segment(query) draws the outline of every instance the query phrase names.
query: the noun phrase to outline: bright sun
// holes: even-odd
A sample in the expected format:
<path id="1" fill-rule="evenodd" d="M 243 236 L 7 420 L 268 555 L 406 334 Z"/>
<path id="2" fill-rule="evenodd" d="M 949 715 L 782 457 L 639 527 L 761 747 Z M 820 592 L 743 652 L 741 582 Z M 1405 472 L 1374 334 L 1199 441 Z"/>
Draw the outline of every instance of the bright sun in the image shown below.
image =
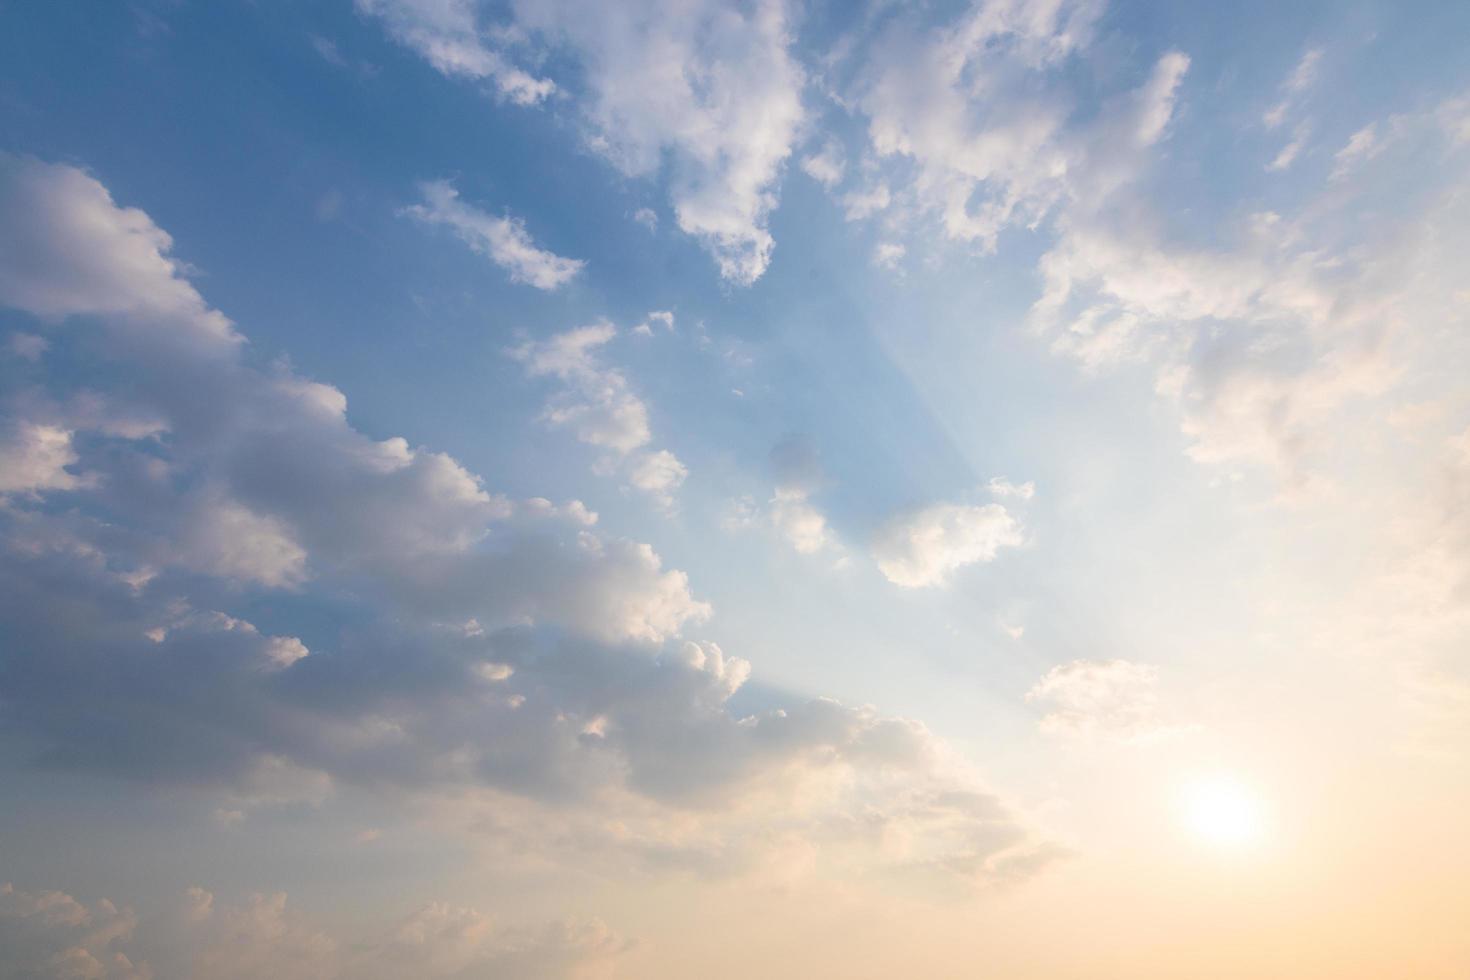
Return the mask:
<path id="1" fill-rule="evenodd" d="M 1265 831 L 1265 816 L 1259 796 L 1248 786 L 1230 776 L 1217 774 L 1195 779 L 1185 786 L 1182 795 L 1182 813 L 1185 824 L 1192 833 L 1204 841 L 1217 846 L 1239 848 L 1258 843 Z"/>

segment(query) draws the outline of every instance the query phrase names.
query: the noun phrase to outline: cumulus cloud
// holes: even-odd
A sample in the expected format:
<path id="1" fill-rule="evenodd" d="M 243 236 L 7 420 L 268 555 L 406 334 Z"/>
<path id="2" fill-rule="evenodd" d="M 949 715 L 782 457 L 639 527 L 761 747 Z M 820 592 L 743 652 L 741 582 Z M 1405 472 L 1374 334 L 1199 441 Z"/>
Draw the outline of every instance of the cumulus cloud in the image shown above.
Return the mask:
<path id="1" fill-rule="evenodd" d="M 554 290 L 572 280 L 585 266 L 585 262 L 556 255 L 535 245 L 521 220 L 509 216 L 497 217 L 461 201 L 457 191 L 449 181 L 440 180 L 422 183 L 419 188 L 425 203 L 404 208 L 405 213 L 423 222 L 448 226 L 469 247 L 507 271 L 512 281 L 529 285 L 542 290 Z"/>
<path id="2" fill-rule="evenodd" d="M 683 4 L 652 19 L 624 5 L 568 0 L 511 3 L 505 22 L 491 15 L 501 8 L 474 0 L 360 0 L 360 8 L 382 19 L 391 33 L 449 76 L 493 79 L 502 95 L 527 105 L 551 93 L 554 84 L 510 67 L 521 48 L 530 56 L 554 52 L 575 65 L 585 92 L 577 106 L 589 132 L 589 145 L 627 176 L 650 177 L 669 161 L 669 191 L 676 224 L 711 252 L 724 279 L 748 286 L 764 273 L 775 245 L 766 223 L 776 201 L 776 185 L 802 121 L 803 71 L 790 53 L 791 21 L 783 0 L 764 0 L 743 9 L 708 0 Z"/>
<path id="3" fill-rule="evenodd" d="M 1158 671 L 1155 666 L 1117 659 L 1108 661 L 1078 660 L 1052 667 L 1026 694 L 1026 700 L 1039 706 L 1044 712 L 1038 725 L 1045 734 L 1085 739 L 1100 739 L 1133 742 L 1156 737 L 1171 730 L 1161 719 L 1158 692 Z"/>
<path id="4" fill-rule="evenodd" d="M 1020 527 L 1012 515 L 1001 504 L 969 505 L 938 503 L 894 517 L 875 533 L 871 547 L 871 553 L 881 572 L 890 582 L 903 588 L 925 588 L 945 585 L 956 570 L 968 565 L 993 560 L 1002 548 L 1020 546 L 1024 540 Z"/>
<path id="5" fill-rule="evenodd" d="M 0 436 L 0 493 L 35 493 L 40 491 L 72 489 L 85 484 L 86 480 L 70 470 L 80 459 L 72 447 L 72 432 L 59 427 L 16 419 Z"/>
<path id="6" fill-rule="evenodd" d="M 0 949 L 4 950 L 0 976 L 18 978 L 86 978 L 90 980 L 152 980 L 154 973 L 147 963 L 131 957 L 133 935 L 139 920 L 131 908 L 120 908 L 103 898 L 90 907 L 60 891 L 28 892 L 8 882 L 0 884 Z"/>
<path id="7" fill-rule="evenodd" d="M 102 391 L 120 435 L 101 448 L 75 443 L 75 471 L 99 474 L 88 487 L 35 487 L 0 510 L 0 619 L 7 635 L 5 722 L 36 748 L 39 764 L 219 788 L 228 814 L 291 801 L 318 803 L 339 784 L 404 787 L 427 794 L 489 794 L 527 810 L 527 827 L 549 827 L 549 813 L 596 827 L 601 849 L 717 855 L 724 867 L 762 860 L 745 842 L 753 825 L 812 842 L 834 834 L 851 860 L 927 868 L 979 882 L 1003 879 L 1040 845 L 1022 822 L 948 757 L 946 747 L 915 722 L 816 698 L 740 718 L 729 707 L 750 672 L 746 661 L 680 635 L 712 612 L 648 544 L 598 534 L 585 506 L 500 497 L 450 456 L 354 430 L 342 392 L 279 366 L 263 370 L 244 362 L 236 332 L 196 292 L 143 212 L 117 207 L 95 179 L 71 166 L 11 161 L 33 196 L 0 187 L 0 234 L 7 242 L 55 239 L 38 278 L 67 288 L 37 290 L 13 264 L 0 271 L 0 302 L 49 318 L 101 311 L 99 342 L 76 356 L 100 358 L 129 383 Z M 517 350 L 528 371 L 566 385 L 565 419 L 613 450 L 642 448 L 647 422 L 593 417 L 626 401 L 626 383 L 593 356 L 611 334 L 596 325 Z M 264 631 L 227 610 L 243 592 L 260 602 L 291 588 L 342 608 L 343 622 L 321 642 Z M 891 860 L 850 817 L 860 811 L 899 827 L 913 845 Z M 243 911 L 232 936 L 258 920 L 277 930 L 284 904 L 268 898 Z M 301 963 L 329 962 L 335 946 L 286 930 Z M 75 193 L 91 208 L 87 224 L 67 224 Z M 633 842 L 608 827 L 636 819 L 645 836 Z M 256 968 L 239 951 L 220 959 L 220 970 Z M 668 486 L 672 461 L 656 457 L 653 482 Z M 692 824 L 702 841 L 692 851 L 674 843 Z M 65 510 L 45 506 L 61 492 L 71 496 Z"/>

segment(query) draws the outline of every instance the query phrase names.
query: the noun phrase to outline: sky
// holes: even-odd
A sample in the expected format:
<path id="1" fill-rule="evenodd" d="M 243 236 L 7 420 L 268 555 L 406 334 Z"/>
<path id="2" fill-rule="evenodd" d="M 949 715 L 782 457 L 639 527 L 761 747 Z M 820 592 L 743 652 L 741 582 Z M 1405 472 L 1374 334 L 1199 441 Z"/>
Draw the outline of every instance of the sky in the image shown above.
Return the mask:
<path id="1" fill-rule="evenodd" d="M 111 4 L 0 0 L 0 978 L 881 978 L 1462 978 L 1470 968 L 1470 382 L 1470 6 L 1457 2 L 1144 3 L 1098 0 L 932 2 L 476 0 L 140 0 Z"/>

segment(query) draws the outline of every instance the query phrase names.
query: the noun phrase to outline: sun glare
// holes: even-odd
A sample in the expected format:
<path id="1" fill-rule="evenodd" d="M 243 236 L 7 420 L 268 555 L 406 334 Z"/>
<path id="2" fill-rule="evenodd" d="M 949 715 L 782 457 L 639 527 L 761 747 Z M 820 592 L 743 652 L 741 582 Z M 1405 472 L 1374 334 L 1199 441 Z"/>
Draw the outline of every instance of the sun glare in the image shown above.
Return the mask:
<path id="1" fill-rule="evenodd" d="M 1225 775 L 1213 775 L 1193 780 L 1185 786 L 1182 796 L 1183 821 L 1190 832 L 1199 839 L 1215 846 L 1237 848 L 1253 845 L 1261 839 L 1265 831 L 1264 809 L 1259 795 L 1250 787 L 1233 777 Z"/>

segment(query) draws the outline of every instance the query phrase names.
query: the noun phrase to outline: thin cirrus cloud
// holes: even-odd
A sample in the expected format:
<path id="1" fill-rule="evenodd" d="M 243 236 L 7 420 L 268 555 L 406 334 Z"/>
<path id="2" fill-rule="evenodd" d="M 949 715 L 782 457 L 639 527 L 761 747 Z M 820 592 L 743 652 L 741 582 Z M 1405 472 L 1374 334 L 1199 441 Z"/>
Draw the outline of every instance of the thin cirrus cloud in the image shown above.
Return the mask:
<path id="1" fill-rule="evenodd" d="M 512 281 L 548 291 L 557 289 L 574 279 L 586 265 L 584 261 L 560 256 L 539 247 L 533 242 L 522 220 L 509 216 L 497 217 L 462 201 L 455 187 L 445 179 L 421 183 L 419 189 L 424 202 L 406 207 L 403 213 L 427 224 L 446 226 L 470 248 L 506 271 Z"/>

